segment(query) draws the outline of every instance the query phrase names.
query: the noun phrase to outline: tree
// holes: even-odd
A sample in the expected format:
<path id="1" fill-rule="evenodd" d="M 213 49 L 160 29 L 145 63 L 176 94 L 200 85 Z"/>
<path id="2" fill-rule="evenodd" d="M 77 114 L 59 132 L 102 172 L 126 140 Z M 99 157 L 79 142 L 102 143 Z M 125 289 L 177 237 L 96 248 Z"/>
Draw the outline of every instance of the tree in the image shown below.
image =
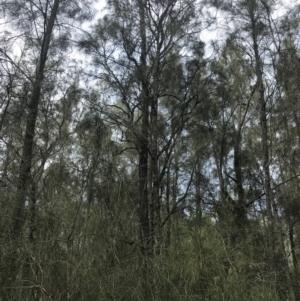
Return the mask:
<path id="1" fill-rule="evenodd" d="M 276 81 L 272 80 L 276 71 L 269 68 L 269 62 L 273 62 L 273 67 L 276 62 L 276 56 L 278 54 L 281 37 L 276 29 L 276 23 L 272 18 L 272 14 L 274 9 L 274 5 L 265 1 L 249 0 L 251 1 L 238 1 L 234 3 L 225 3 L 221 5 L 225 12 L 230 14 L 232 24 L 235 28 L 229 37 L 230 41 L 239 40 L 244 46 L 244 48 L 251 61 L 254 72 L 254 94 L 259 110 L 259 116 L 261 147 L 261 153 L 260 158 L 263 174 L 263 187 L 266 205 L 267 220 L 270 225 L 268 234 L 271 259 L 276 260 L 278 252 L 284 258 L 282 264 L 284 268 L 287 286 L 289 287 L 290 298 L 295 301 L 295 297 L 291 281 L 290 272 L 288 264 L 288 258 L 281 233 L 283 230 L 281 220 L 278 211 L 278 204 L 272 188 L 272 184 L 271 167 L 273 163 L 271 137 L 272 139 L 271 116 L 275 97 Z M 266 51 L 267 48 L 271 50 Z"/>
<path id="2" fill-rule="evenodd" d="M 66 31 L 62 30 L 62 20 L 71 17 L 73 22 L 83 17 L 87 17 L 87 7 L 89 1 L 82 2 L 70 1 L 61 1 L 57 0 L 53 1 L 46 0 L 44 1 L 21 1 L 3 2 L 1 5 L 3 16 L 14 30 L 11 34 L 11 38 L 24 45 L 24 61 L 21 65 L 12 59 L 8 52 L 2 49 L 1 52 L 4 58 L 17 68 L 19 73 L 26 77 L 27 92 L 24 91 L 26 96 L 26 122 L 22 145 L 22 149 L 20 161 L 18 169 L 18 177 L 12 215 L 12 223 L 10 232 L 12 239 L 12 243 L 11 250 L 13 253 L 8 269 L 6 272 L 11 278 L 15 278 L 17 267 L 17 255 L 19 246 L 22 236 L 22 230 L 25 220 L 25 208 L 26 202 L 31 203 L 30 207 L 34 210 L 36 204 L 35 197 L 31 193 L 29 188 L 34 186 L 31 173 L 35 155 L 35 142 L 37 127 L 37 122 L 41 103 L 42 95 L 46 92 L 49 85 L 49 73 L 56 72 L 55 67 L 60 61 L 60 56 L 59 49 L 64 49 L 67 45 Z M 8 95 L 15 93 L 10 85 Z M 18 38 L 14 38 L 14 34 L 18 34 Z M 68 31 L 70 27 L 65 27 Z"/>
<path id="3" fill-rule="evenodd" d="M 186 76 L 183 65 L 183 52 L 189 49 L 185 47 L 186 41 L 195 46 L 198 42 L 197 35 L 199 31 L 199 25 L 195 17 L 195 9 L 197 5 L 192 1 L 169 1 L 165 2 L 143 1 L 134 2 L 126 1 L 115 1 L 109 3 L 109 14 L 99 21 L 88 38 L 83 39 L 79 46 L 85 49 L 87 54 L 91 54 L 98 68 L 96 77 L 101 81 L 103 86 L 116 95 L 106 102 L 106 108 L 101 110 L 108 115 L 113 124 L 120 130 L 119 134 L 136 149 L 138 158 L 139 203 L 138 210 L 141 233 L 141 249 L 146 253 L 160 252 L 161 244 L 161 208 L 162 196 L 160 192 L 172 152 L 177 139 L 184 129 L 185 124 L 191 114 L 191 109 L 197 105 L 197 100 L 190 90 L 191 84 L 200 70 L 196 67 L 190 77 Z M 167 77 L 172 73 L 179 86 L 175 86 Z M 166 118 L 161 117 L 163 109 L 170 112 Z M 164 109 L 163 99 L 171 107 Z M 170 124 L 162 127 L 163 122 Z M 171 66 L 175 63 L 176 68 Z"/>

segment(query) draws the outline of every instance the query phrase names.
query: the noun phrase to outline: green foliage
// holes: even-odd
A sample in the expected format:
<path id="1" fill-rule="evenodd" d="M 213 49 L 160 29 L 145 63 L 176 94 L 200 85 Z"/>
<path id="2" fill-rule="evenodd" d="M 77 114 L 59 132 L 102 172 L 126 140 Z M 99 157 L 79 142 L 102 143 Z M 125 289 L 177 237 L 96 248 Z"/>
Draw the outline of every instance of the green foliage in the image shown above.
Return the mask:
<path id="1" fill-rule="evenodd" d="M 44 38 L 53 3 L 48 0 L 13 0 L 0 3 L 1 17 L 14 31 L 0 31 L 0 212 L 0 300 L 25 301 L 101 300 L 122 301 L 216 301 L 299 300 L 300 221 L 299 186 L 300 161 L 299 54 L 299 17 L 295 6 L 293 12 L 280 10 L 283 16 L 277 19 L 278 7 L 272 1 L 244 0 L 231 1 L 155 0 L 108 0 L 104 16 L 95 21 L 90 1 L 60 1 L 41 78 L 36 76 L 43 50 Z M 37 113 L 32 142 L 32 151 L 26 181 L 19 175 L 24 159 L 24 141 L 26 125 L 32 113 Z M 214 42 L 216 52 L 207 57 L 209 45 L 200 40 L 200 33 L 206 24 L 214 23 L 218 27 L 221 22 L 225 40 Z M 34 89 L 41 84 L 39 105 L 33 111 L 31 101 Z M 74 39 L 85 56 L 69 59 Z M 74 27 L 84 20 L 91 26 L 78 37 Z M 23 214 L 16 215 L 15 205 L 17 199 L 21 200 Z M 21 227 L 17 236 L 14 230 L 16 216 L 20 216 Z M 149 227 L 149 237 L 143 237 L 144 229 Z M 86 59 L 80 71 L 79 60 Z M 141 164 L 141 149 L 146 160 Z M 141 214 L 143 206 L 146 217 Z M 267 196 L 271 201 L 269 209 Z"/>

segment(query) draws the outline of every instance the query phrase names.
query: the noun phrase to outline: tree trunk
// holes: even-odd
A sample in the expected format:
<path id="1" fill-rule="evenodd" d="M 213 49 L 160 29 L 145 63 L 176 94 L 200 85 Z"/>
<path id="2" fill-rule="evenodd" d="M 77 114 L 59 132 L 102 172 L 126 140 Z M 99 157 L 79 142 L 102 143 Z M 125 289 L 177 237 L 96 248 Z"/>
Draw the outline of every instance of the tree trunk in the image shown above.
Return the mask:
<path id="1" fill-rule="evenodd" d="M 170 165 L 169 165 L 167 170 L 167 174 L 166 191 L 166 205 L 167 215 L 169 215 L 171 214 L 170 197 L 171 184 L 170 173 Z M 167 222 L 166 229 L 166 241 L 165 246 L 166 252 L 168 255 L 168 250 L 171 244 L 171 224 L 172 220 L 170 219 L 172 218 L 171 215 Z"/>
<path id="2" fill-rule="evenodd" d="M 140 67 L 140 73 L 142 89 L 140 97 L 141 104 L 142 110 L 142 128 L 140 138 L 139 161 L 139 182 L 140 204 L 139 212 L 140 222 L 141 244 L 142 250 L 145 254 L 149 253 L 150 237 L 149 212 L 148 187 L 148 158 L 149 136 L 149 96 L 146 78 L 146 69 L 147 65 L 146 58 L 147 54 L 146 43 L 146 35 L 145 12 L 145 7 L 143 1 L 139 1 L 140 32 L 141 44 Z"/>
<path id="3" fill-rule="evenodd" d="M 30 176 L 33 153 L 34 138 L 39 105 L 42 85 L 44 75 L 44 71 L 52 33 L 53 32 L 54 24 L 58 12 L 59 4 L 59 0 L 55 0 L 52 9 L 51 14 L 47 22 L 47 26 L 44 35 L 40 55 L 36 69 L 35 79 L 33 85 L 33 90 L 29 105 L 29 109 L 23 146 L 23 150 L 19 169 L 18 190 L 16 202 L 13 215 L 13 225 L 12 232 L 14 236 L 18 236 L 20 234 L 24 220 L 23 214 L 29 180 Z"/>
<path id="4" fill-rule="evenodd" d="M 160 195 L 159 190 L 161 183 L 159 171 L 158 142 L 158 111 L 159 89 L 159 72 L 160 68 L 159 63 L 160 47 L 159 32 L 156 38 L 157 49 L 156 50 L 156 55 L 154 65 L 153 93 L 152 99 L 151 110 L 151 163 L 152 185 L 152 203 L 154 215 L 152 239 L 154 244 L 153 249 L 156 254 L 160 254 L 161 242 L 161 231 L 160 200 Z"/>

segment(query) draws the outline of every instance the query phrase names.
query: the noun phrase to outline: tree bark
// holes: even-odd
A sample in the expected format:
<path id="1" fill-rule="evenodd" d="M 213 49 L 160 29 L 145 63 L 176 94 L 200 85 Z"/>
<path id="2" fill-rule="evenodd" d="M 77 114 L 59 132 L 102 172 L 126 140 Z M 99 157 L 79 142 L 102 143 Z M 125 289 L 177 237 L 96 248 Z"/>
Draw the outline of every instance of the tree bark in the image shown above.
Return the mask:
<path id="1" fill-rule="evenodd" d="M 142 90 L 141 93 L 140 98 L 142 110 L 142 126 L 140 138 L 139 161 L 139 184 L 140 204 L 139 213 L 140 221 L 141 245 L 143 253 L 149 253 L 150 236 L 149 213 L 148 184 L 148 165 L 149 131 L 149 96 L 146 78 L 146 73 L 147 63 L 146 58 L 147 54 L 146 43 L 146 35 L 145 12 L 145 7 L 143 1 L 138 1 L 139 8 L 140 26 L 141 49 L 140 62 L 140 73 Z"/>
<path id="2" fill-rule="evenodd" d="M 157 45 L 154 67 L 153 92 L 151 107 L 151 163 L 152 185 L 152 203 L 154 216 L 153 225 L 153 231 L 152 235 L 153 239 L 153 249 L 157 255 L 159 254 L 161 245 L 161 231 L 160 200 L 160 196 L 159 189 L 161 185 L 161 181 L 159 172 L 159 168 L 158 143 L 158 113 L 159 91 L 159 81 L 160 73 L 159 75 L 160 67 L 159 62 L 160 50 L 161 52 L 160 45 L 159 32 L 157 32 L 156 41 L 156 47 Z"/>

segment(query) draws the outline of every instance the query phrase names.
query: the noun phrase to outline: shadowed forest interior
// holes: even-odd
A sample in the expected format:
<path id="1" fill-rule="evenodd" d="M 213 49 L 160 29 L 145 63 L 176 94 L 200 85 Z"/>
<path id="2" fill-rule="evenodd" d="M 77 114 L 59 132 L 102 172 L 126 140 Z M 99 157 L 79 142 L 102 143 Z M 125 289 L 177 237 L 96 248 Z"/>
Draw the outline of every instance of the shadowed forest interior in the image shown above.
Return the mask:
<path id="1" fill-rule="evenodd" d="M 19 301 L 149 301 L 222 301 L 295 301 L 300 300 L 300 91 L 300 3 L 275 0 L 113 0 L 104 1 L 82 0 L 0 0 L 0 300 Z"/>

